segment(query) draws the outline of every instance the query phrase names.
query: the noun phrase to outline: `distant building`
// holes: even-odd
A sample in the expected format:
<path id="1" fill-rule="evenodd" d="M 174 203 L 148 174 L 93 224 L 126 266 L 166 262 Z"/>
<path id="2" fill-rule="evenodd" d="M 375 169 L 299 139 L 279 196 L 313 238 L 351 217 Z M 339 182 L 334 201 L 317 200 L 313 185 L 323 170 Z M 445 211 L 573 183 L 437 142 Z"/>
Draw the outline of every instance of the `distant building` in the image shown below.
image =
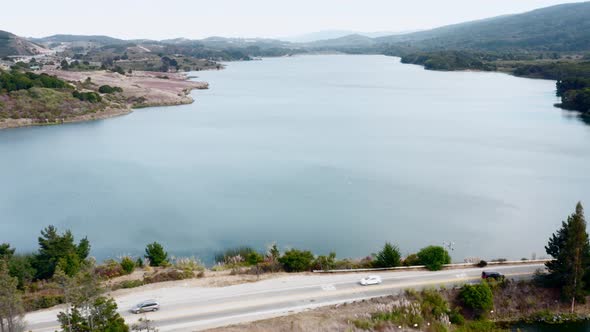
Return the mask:
<path id="1" fill-rule="evenodd" d="M 30 66 L 30 69 L 34 71 L 37 71 L 41 69 L 42 68 L 38 65 L 34 65 Z"/>

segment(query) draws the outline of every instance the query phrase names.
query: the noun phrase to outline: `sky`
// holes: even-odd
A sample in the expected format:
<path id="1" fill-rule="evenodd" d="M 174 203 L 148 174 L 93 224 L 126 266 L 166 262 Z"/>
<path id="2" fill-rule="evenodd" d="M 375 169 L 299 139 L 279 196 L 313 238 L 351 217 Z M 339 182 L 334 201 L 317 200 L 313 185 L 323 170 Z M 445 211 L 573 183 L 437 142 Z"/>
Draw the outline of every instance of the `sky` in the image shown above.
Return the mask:
<path id="1" fill-rule="evenodd" d="M 106 35 L 127 39 L 153 39 L 184 38 L 197 39 L 213 36 L 236 37 L 286 37 L 327 30 L 349 30 L 362 32 L 419 30 L 506 14 L 518 13 L 562 3 L 584 1 L 534 0 L 413 0 L 409 1 L 387 0 L 215 0 L 106 0 L 96 1 L 48 0 L 28 0 L 25 6 L 18 1 L 1 1 L 0 6 L 0 29 L 27 37 L 41 37 L 56 34 Z"/>

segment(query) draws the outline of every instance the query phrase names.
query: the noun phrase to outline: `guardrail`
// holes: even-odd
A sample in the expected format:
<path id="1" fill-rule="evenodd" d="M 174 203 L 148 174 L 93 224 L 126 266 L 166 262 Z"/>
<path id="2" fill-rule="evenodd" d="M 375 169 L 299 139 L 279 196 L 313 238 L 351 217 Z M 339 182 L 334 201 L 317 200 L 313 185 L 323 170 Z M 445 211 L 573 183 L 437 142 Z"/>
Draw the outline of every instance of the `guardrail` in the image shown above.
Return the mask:
<path id="1" fill-rule="evenodd" d="M 313 270 L 312 273 L 354 273 L 363 272 L 386 271 L 405 271 L 422 270 L 426 270 L 425 265 L 419 265 L 417 266 L 405 266 L 385 268 L 373 268 L 351 269 L 323 270 Z M 539 259 L 537 260 L 530 260 L 508 261 L 493 261 L 487 262 L 486 266 L 509 265 L 527 265 L 545 263 L 552 260 L 550 259 Z M 475 268 L 479 268 L 476 263 L 459 263 L 455 264 L 447 264 L 443 265 L 443 270 L 455 269 L 462 268 L 470 267 Z"/>

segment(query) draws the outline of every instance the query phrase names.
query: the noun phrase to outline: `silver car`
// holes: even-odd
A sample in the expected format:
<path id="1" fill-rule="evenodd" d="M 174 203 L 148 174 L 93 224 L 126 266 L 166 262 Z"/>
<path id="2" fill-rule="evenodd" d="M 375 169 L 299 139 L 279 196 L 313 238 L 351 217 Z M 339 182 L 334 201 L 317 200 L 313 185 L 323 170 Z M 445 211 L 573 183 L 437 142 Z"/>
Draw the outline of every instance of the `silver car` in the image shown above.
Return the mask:
<path id="1" fill-rule="evenodd" d="M 157 311 L 160 309 L 160 305 L 157 301 L 153 300 L 149 300 L 138 304 L 131 309 L 131 312 L 135 314 L 139 314 L 140 313 Z"/>

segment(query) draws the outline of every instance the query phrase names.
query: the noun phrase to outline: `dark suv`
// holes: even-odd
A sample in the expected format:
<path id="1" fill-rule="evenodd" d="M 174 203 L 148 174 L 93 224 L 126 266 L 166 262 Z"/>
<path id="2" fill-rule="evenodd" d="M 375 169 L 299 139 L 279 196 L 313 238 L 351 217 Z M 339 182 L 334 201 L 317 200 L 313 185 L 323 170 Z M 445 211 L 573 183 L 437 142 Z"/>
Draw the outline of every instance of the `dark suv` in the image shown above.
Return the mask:
<path id="1" fill-rule="evenodd" d="M 491 272 L 483 271 L 482 274 L 482 279 L 493 279 L 499 281 L 503 281 L 505 278 L 506 277 L 502 274 L 498 272 Z"/>

